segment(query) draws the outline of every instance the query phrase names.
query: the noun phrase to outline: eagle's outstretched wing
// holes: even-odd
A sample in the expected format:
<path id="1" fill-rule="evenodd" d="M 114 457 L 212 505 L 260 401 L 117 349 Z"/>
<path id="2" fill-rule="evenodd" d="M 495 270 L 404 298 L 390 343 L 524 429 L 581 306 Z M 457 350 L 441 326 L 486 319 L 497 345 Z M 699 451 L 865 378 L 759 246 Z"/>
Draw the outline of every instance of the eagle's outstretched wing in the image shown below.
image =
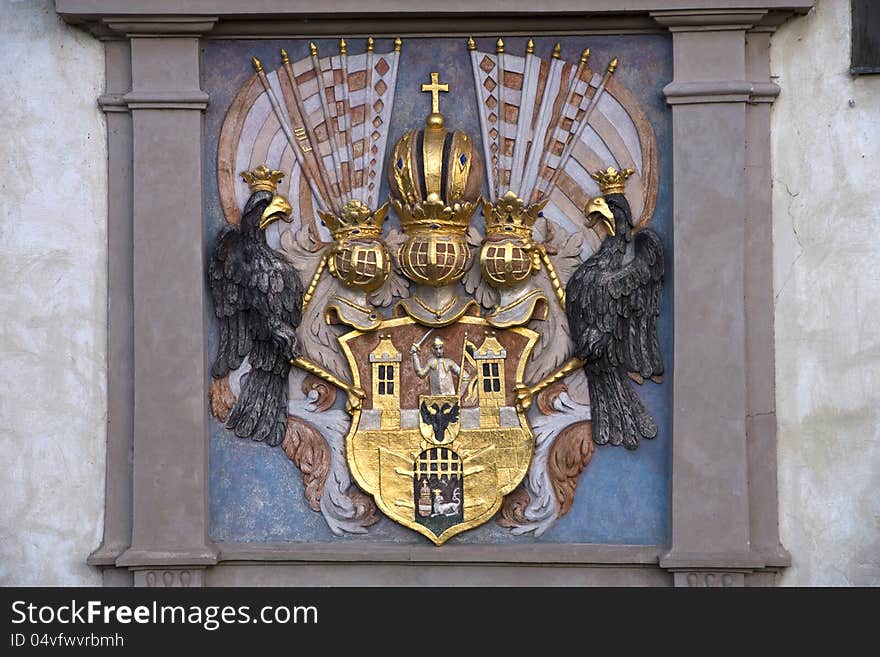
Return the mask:
<path id="1" fill-rule="evenodd" d="M 250 315 L 258 332 L 254 337 L 255 341 L 249 360 L 253 368 L 271 370 L 279 374 L 284 368 L 285 376 L 290 362 L 301 355 L 300 341 L 296 331 L 302 319 L 303 286 L 293 266 L 278 253 L 264 247 L 250 263 L 250 284 L 248 288 L 251 311 Z M 263 349 L 263 340 L 270 338 L 279 350 Z M 268 336 L 262 333 L 268 328 Z"/>
<path id="2" fill-rule="evenodd" d="M 448 418 L 447 424 L 454 424 L 459 421 L 460 408 L 460 404 L 456 403 L 452 405 L 445 403 L 443 405 L 443 411 L 444 417 Z"/>
<path id="3" fill-rule="evenodd" d="M 426 402 L 422 402 L 420 406 L 420 414 L 423 422 L 424 422 L 430 426 L 433 426 L 436 418 L 436 413 L 431 413 L 428 407 Z"/>
<path id="4" fill-rule="evenodd" d="M 662 244 L 657 233 L 649 228 L 636 233 L 634 240 L 634 257 L 618 278 L 609 280 L 609 288 L 612 298 L 619 293 L 617 309 L 623 323 L 621 339 L 616 341 L 616 360 L 629 371 L 637 373 L 645 378 L 662 375 L 664 370 L 657 333 L 657 319 L 659 315 L 660 296 L 664 270 L 664 261 Z"/>
<path id="5" fill-rule="evenodd" d="M 623 367 L 646 378 L 664 373 L 656 323 L 659 312 L 659 299 L 663 276 L 663 251 L 659 236 L 649 228 L 635 234 L 633 258 L 617 270 L 605 271 L 594 261 L 589 261 L 577 273 L 578 284 L 568 286 L 568 314 L 576 352 L 579 357 L 592 362 L 601 361 L 612 367 Z"/>
<path id="6" fill-rule="evenodd" d="M 250 266 L 240 255 L 243 248 L 241 234 L 238 226 L 231 225 L 226 227 L 218 237 L 209 265 L 209 282 L 215 313 L 218 319 L 220 340 L 217 356 L 212 367 L 213 377 L 221 378 L 239 367 L 252 348 L 252 330 L 248 302 L 247 285 L 250 278 Z"/>

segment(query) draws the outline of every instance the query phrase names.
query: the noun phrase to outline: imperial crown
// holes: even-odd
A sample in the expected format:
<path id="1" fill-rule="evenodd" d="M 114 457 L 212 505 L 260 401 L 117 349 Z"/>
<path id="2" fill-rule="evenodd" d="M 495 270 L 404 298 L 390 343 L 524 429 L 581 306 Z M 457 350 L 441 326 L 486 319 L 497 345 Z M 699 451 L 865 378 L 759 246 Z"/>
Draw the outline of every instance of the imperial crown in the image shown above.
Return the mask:
<path id="1" fill-rule="evenodd" d="M 352 199 L 345 204 L 339 216 L 329 212 L 319 210 L 318 214 L 333 236 L 335 240 L 360 237 L 365 238 L 380 238 L 382 233 L 382 226 L 387 214 L 388 204 L 384 204 L 374 212 L 362 202 L 356 199 Z"/>
<path id="2" fill-rule="evenodd" d="M 436 287 L 449 285 L 460 280 L 466 270 L 469 253 L 465 237 L 470 220 L 477 207 L 483 180 L 483 165 L 477 147 L 470 136 L 464 132 L 446 130 L 443 116 L 439 111 L 439 92 L 448 90 L 448 84 L 439 84 L 439 74 L 431 73 L 432 83 L 422 85 L 422 91 L 432 92 L 432 110 L 423 129 L 408 131 L 394 146 L 388 170 L 392 206 L 400 219 L 402 229 L 407 237 L 398 254 L 403 272 L 416 283 Z"/>
<path id="3" fill-rule="evenodd" d="M 482 204 L 486 222 L 487 236 L 495 235 L 514 236 L 530 239 L 532 228 L 549 199 L 545 199 L 529 206 L 512 191 L 508 191 L 493 204 L 483 199 Z"/>
<path id="4" fill-rule="evenodd" d="M 317 211 L 321 218 L 331 232 L 335 242 L 329 254 L 328 267 L 331 274 L 350 288 L 356 288 L 366 292 L 371 292 L 381 287 L 387 279 L 390 271 L 390 260 L 387 249 L 381 238 L 382 227 L 388 208 L 387 202 L 374 212 L 358 199 L 352 199 L 345 203 L 339 216 L 329 212 Z"/>
<path id="5" fill-rule="evenodd" d="M 247 184 L 252 193 L 258 191 L 266 191 L 274 193 L 278 184 L 285 175 L 282 171 L 275 170 L 271 170 L 263 164 L 252 171 L 247 171 L 241 172 L 241 177 Z"/>
<path id="6" fill-rule="evenodd" d="M 540 255 L 532 240 L 532 228 L 549 199 L 543 200 L 529 206 L 512 191 L 507 191 L 504 195 L 497 199 L 494 204 L 483 200 L 483 212 L 486 219 L 486 238 L 480 253 L 480 262 L 483 275 L 493 287 L 499 288 L 515 285 L 525 280 L 540 268 Z"/>
<path id="7" fill-rule="evenodd" d="M 609 167 L 604 171 L 600 170 L 590 174 L 593 179 L 598 182 L 602 195 L 613 194 L 625 194 L 625 189 L 626 181 L 635 171 L 629 168 L 623 169 L 619 171 L 613 167 Z"/>
<path id="8" fill-rule="evenodd" d="M 465 233 L 471 216 L 476 209 L 483 179 L 483 165 L 477 148 L 470 136 L 463 131 L 447 131 L 443 115 L 439 111 L 439 92 L 448 90 L 448 85 L 439 83 L 439 74 L 432 73 L 432 83 L 423 85 L 421 90 L 432 92 L 432 113 L 427 117 L 425 129 L 408 131 L 394 146 L 388 173 L 393 206 L 400 218 L 405 233 L 438 230 Z"/>

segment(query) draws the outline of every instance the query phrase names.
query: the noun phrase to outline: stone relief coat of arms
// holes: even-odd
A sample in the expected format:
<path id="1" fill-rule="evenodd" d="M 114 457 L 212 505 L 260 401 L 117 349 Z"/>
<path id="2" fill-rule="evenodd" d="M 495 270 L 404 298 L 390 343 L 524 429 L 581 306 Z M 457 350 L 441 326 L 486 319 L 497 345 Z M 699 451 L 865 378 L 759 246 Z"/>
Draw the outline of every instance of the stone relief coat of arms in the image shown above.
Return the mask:
<path id="1" fill-rule="evenodd" d="M 343 40 L 331 56 L 312 45 L 308 57 L 294 61 L 281 49 L 274 67 L 253 58 L 254 73 L 239 90 L 224 120 L 218 146 L 218 188 L 227 224 L 212 247 L 208 276 L 220 337 L 212 372 L 211 411 L 235 435 L 281 448 L 302 472 L 306 498 L 335 534 L 366 534 L 382 515 L 440 545 L 453 536 L 493 520 L 514 534 L 542 533 L 570 509 L 580 474 L 592 459 L 597 443 L 634 449 L 659 431 L 636 389 L 648 380 L 661 381 L 664 371 L 656 329 L 665 264 L 660 237 L 648 227 L 658 194 L 657 144 L 650 123 L 632 95 L 615 78 L 617 58 L 594 70 L 588 49 L 568 60 L 557 45 L 548 58 L 538 56 L 530 40 L 524 52 L 510 53 L 501 38 L 485 51 L 472 39 L 462 41 L 471 62 L 471 88 L 450 89 L 442 64 L 415 89 L 397 85 L 407 54 L 399 38 L 383 49 L 371 38 L 357 48 Z M 388 137 L 396 96 L 424 93 L 424 112 L 394 144 Z M 480 134 L 470 134 L 449 124 L 442 107 L 460 94 L 476 94 Z M 384 180 L 391 196 L 379 196 Z"/>

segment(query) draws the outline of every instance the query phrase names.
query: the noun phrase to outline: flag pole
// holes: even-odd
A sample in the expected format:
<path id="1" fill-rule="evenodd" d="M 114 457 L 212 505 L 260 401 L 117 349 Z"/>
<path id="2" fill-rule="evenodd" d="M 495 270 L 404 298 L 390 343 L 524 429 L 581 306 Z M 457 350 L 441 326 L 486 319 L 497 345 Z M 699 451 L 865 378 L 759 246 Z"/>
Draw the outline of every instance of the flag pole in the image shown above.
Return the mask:
<path id="1" fill-rule="evenodd" d="M 465 357 L 468 341 L 467 339 L 468 335 L 465 330 L 462 345 L 462 351 L 460 363 L 460 370 L 459 375 L 457 396 L 461 398 L 464 393 L 464 388 L 463 386 L 465 370 Z"/>

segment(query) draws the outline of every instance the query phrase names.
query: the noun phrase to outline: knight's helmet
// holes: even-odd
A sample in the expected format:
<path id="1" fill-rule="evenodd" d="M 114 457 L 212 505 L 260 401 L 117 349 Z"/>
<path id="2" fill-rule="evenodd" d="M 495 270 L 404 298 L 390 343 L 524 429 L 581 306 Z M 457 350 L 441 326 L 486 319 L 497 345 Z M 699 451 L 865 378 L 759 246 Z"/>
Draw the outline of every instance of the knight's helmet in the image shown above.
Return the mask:
<path id="1" fill-rule="evenodd" d="M 432 73 L 432 83 L 423 85 L 422 90 L 432 92 L 432 109 L 423 128 L 409 131 L 395 144 L 387 169 L 391 193 L 391 205 L 400 220 L 402 229 L 406 237 L 397 254 L 401 270 L 416 286 L 411 298 L 402 300 L 398 307 L 398 314 L 405 313 L 428 325 L 440 326 L 449 324 L 461 317 L 474 302 L 459 295 L 456 286 L 468 269 L 469 251 L 466 236 L 470 220 L 478 206 L 484 172 L 479 150 L 471 136 L 462 131 L 447 129 L 443 115 L 439 111 L 439 91 L 448 91 L 448 85 L 440 84 L 436 73 Z"/>

